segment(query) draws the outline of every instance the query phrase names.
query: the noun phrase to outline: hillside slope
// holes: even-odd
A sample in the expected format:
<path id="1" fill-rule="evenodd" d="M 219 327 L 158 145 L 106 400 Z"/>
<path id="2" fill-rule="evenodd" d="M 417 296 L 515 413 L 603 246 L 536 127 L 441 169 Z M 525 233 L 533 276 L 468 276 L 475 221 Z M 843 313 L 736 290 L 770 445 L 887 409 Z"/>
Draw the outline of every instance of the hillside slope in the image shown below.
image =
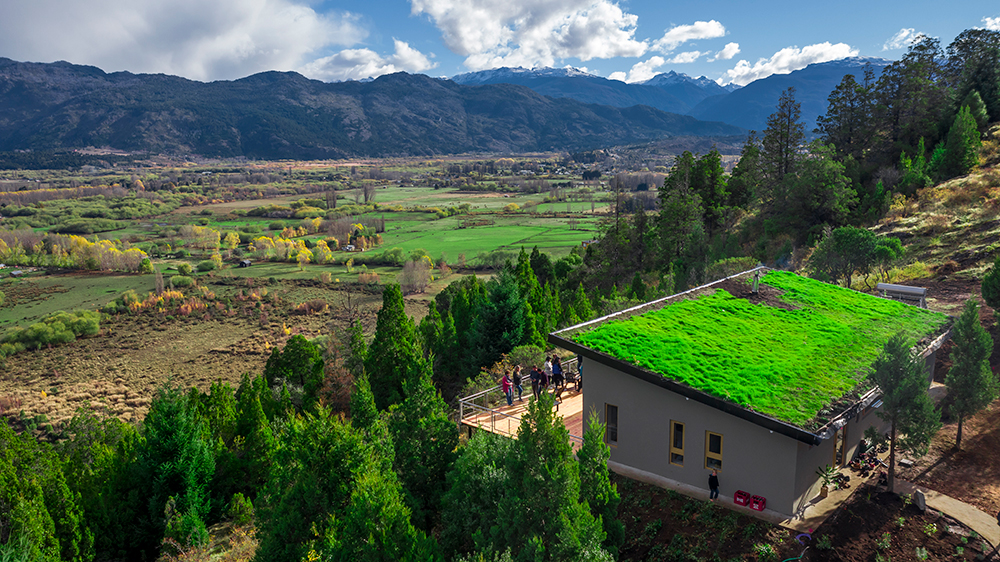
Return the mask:
<path id="1" fill-rule="evenodd" d="M 507 84 L 466 86 L 421 75 L 393 74 L 368 82 L 322 83 L 291 72 L 266 72 L 238 80 L 203 83 L 165 75 L 139 75 L 123 72 L 107 74 L 99 69 L 66 63 L 36 64 L 0 59 L 0 151 L 104 146 L 133 151 L 197 154 L 224 157 L 242 156 L 263 159 L 444 154 L 470 152 L 519 152 L 584 149 L 684 135 L 715 136 L 742 134 L 741 129 L 721 123 L 709 123 L 640 105 L 624 109 L 545 97 L 525 87 Z"/>
<path id="2" fill-rule="evenodd" d="M 916 196 L 906 201 L 896 199 L 886 217 L 873 229 L 877 234 L 899 238 L 906 247 L 908 262 L 922 262 L 936 277 L 980 278 L 1000 253 L 1000 124 L 993 124 L 984 142 L 982 157 L 983 165 L 972 173 L 919 191 Z"/>

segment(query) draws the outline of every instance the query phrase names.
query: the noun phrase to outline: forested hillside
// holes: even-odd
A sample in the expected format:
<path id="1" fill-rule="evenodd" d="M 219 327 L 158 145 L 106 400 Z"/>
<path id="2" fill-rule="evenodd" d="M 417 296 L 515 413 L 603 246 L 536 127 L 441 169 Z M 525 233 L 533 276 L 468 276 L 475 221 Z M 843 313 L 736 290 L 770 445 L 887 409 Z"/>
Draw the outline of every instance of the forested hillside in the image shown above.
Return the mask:
<path id="1" fill-rule="evenodd" d="M 730 175 L 724 174 L 719 153 L 680 156 L 658 193 L 620 193 L 620 206 L 629 212 L 618 214 L 600 243 L 589 247 L 585 261 L 590 284 L 608 291 L 611 284 L 640 275 L 648 282 L 671 275 L 679 288 L 706 280 L 706 268 L 721 260 L 744 257 L 784 266 L 809 267 L 824 279 L 849 279 L 852 271 L 892 268 L 904 250 L 898 239 L 876 246 L 869 231 L 853 236 L 858 227 L 874 226 L 891 209 L 905 209 L 908 200 L 935 183 L 967 174 L 982 164 L 996 164 L 997 139 L 987 134 L 989 123 L 1000 120 L 1000 32 L 976 29 L 963 32 L 944 50 L 936 39 L 924 38 L 910 47 L 904 58 L 886 67 L 876 80 L 873 68 L 864 68 L 860 76 L 846 74 L 829 96 L 825 113 L 818 118 L 817 140 L 805 145 L 806 129 L 794 88 L 782 92 L 763 132 L 748 137 L 738 164 Z M 866 248 L 864 260 L 847 259 L 848 250 L 837 242 L 854 236 L 848 248 Z M 819 242 L 821 250 L 808 263 L 804 259 Z"/>
<path id="2" fill-rule="evenodd" d="M 125 72 L 107 74 L 96 68 L 61 63 L 37 64 L 0 59 L 0 150 L 108 147 L 131 151 L 274 159 L 338 158 L 356 156 L 425 155 L 476 152 L 521 152 L 588 149 L 682 135 L 709 136 L 741 134 L 741 129 L 720 123 L 709 123 L 643 106 L 618 108 L 544 97 L 524 87 L 509 85 L 466 86 L 421 75 L 393 74 L 368 82 L 322 83 L 294 73 L 267 72 L 234 81 L 203 83 L 165 75 L 137 75 Z"/>

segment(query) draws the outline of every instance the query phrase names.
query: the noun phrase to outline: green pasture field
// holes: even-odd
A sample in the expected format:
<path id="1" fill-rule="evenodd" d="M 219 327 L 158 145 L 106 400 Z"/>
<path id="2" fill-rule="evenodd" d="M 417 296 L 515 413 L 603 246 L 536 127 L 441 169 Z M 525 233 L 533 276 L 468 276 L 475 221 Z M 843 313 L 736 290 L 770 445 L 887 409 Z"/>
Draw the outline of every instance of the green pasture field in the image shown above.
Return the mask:
<path id="1" fill-rule="evenodd" d="M 459 220 L 465 220 L 470 217 L 462 216 L 429 221 L 396 221 L 386 218 L 386 232 L 382 234 L 383 244 L 377 251 L 399 247 L 408 253 L 416 249 L 423 249 L 436 260 L 443 252 L 451 264 L 461 253 L 470 261 L 479 253 L 502 249 L 518 251 L 522 246 L 529 249 L 537 245 L 541 251 L 549 252 L 554 257 L 560 257 L 568 253 L 572 247 L 597 237 L 597 220 L 589 218 L 579 219 L 558 218 L 517 214 L 507 215 L 484 215 L 480 218 L 494 219 L 494 225 L 458 228 Z M 568 224 L 572 219 L 577 222 L 575 229 Z"/>
<path id="2" fill-rule="evenodd" d="M 946 326 L 949 316 L 816 281 L 787 272 L 771 271 L 762 282 L 784 292 L 782 300 L 798 308 L 791 310 L 753 304 L 721 289 L 696 299 L 676 302 L 650 312 L 619 321 L 612 321 L 572 336 L 577 342 L 755 411 L 799 426 L 808 426 L 824 407 L 864 385 L 866 372 L 892 334 L 902 331 L 911 345 Z"/>
<path id="3" fill-rule="evenodd" d="M 57 311 L 74 311 L 84 309 L 98 309 L 114 299 L 123 292 L 131 289 L 143 294 L 154 289 L 155 280 L 153 275 L 116 275 L 93 273 L 74 273 L 47 276 L 29 277 L 14 281 L 8 280 L 0 284 L 0 289 L 6 293 L 10 302 L 0 310 L 0 330 L 16 325 L 24 326 L 38 321 L 43 317 Z M 14 295 L 18 296 L 18 304 L 11 306 Z"/>
<path id="4" fill-rule="evenodd" d="M 243 268 L 232 266 L 228 266 L 221 271 L 214 271 L 215 276 L 226 276 L 242 278 L 250 278 L 286 280 L 309 279 L 319 279 L 322 273 L 330 273 L 333 282 L 356 282 L 360 273 L 365 270 L 358 266 L 353 266 L 353 272 L 348 272 L 345 262 L 352 256 L 346 253 L 337 253 L 338 263 L 334 264 L 306 264 L 301 272 L 297 264 L 284 262 L 252 261 L 251 267 Z M 382 282 L 393 282 L 401 268 L 383 266 L 367 266 L 367 271 L 378 273 Z M 164 277 L 176 273 L 176 269 L 164 269 Z"/>

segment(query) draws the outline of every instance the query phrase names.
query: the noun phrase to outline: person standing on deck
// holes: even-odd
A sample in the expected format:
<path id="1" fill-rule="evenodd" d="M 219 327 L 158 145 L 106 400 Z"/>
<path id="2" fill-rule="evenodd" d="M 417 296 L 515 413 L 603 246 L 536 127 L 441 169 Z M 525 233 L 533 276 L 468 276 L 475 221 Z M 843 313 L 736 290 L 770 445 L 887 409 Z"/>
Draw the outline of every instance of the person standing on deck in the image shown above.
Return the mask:
<path id="1" fill-rule="evenodd" d="M 565 381 L 560 358 L 557 356 L 553 356 L 552 361 L 552 383 L 555 397 L 557 402 L 561 402 L 561 396 L 562 392 L 565 388 Z"/>
<path id="2" fill-rule="evenodd" d="M 714 501 L 718 498 L 719 494 L 719 482 L 717 470 L 713 469 L 711 474 L 709 477 L 710 501 Z"/>
<path id="3" fill-rule="evenodd" d="M 503 376 L 497 381 L 501 386 L 503 392 L 507 400 L 508 406 L 512 406 L 512 384 L 510 379 L 508 375 L 508 371 L 505 371 Z"/>
<path id="4" fill-rule="evenodd" d="M 522 382 L 521 367 L 520 365 L 516 365 L 513 370 L 512 382 L 514 387 L 517 391 L 518 395 L 518 401 L 523 401 L 522 396 L 523 391 Z"/>

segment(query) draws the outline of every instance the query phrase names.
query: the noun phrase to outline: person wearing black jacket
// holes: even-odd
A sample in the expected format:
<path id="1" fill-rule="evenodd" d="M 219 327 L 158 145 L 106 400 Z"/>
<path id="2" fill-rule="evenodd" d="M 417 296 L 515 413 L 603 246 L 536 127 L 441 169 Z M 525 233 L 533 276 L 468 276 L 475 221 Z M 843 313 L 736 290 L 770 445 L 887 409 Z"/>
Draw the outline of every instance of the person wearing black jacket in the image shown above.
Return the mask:
<path id="1" fill-rule="evenodd" d="M 512 380 L 514 387 L 517 391 L 518 397 L 518 401 L 523 401 L 522 396 L 523 390 L 522 383 L 521 366 L 517 365 L 514 367 Z"/>
<path id="2" fill-rule="evenodd" d="M 719 494 L 719 482 L 717 470 L 713 469 L 711 474 L 709 477 L 710 501 L 714 501 L 718 498 Z"/>

